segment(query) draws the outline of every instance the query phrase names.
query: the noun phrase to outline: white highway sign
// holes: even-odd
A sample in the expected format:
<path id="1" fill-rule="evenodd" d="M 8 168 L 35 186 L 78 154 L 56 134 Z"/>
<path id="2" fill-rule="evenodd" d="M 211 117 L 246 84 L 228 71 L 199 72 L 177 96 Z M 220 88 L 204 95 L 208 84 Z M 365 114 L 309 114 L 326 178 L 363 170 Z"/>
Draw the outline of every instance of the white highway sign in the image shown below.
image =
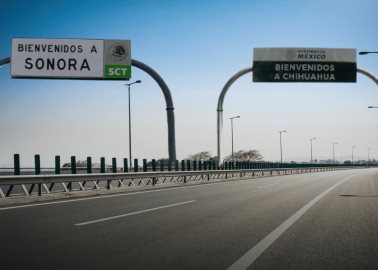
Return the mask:
<path id="1" fill-rule="evenodd" d="M 73 79 L 130 79 L 131 75 L 131 53 L 129 40 L 66 39 L 43 39 L 13 38 L 12 43 L 11 72 L 12 78 L 50 78 Z"/>

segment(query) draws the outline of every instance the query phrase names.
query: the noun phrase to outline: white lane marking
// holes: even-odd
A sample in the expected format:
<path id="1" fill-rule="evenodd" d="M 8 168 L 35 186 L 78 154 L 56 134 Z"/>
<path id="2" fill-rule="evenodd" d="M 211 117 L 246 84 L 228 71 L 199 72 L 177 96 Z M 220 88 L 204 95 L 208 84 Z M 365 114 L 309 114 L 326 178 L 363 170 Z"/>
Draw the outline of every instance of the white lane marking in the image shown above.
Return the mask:
<path id="1" fill-rule="evenodd" d="M 66 200 L 41 203 L 35 203 L 23 205 L 15 206 L 4 207 L 0 208 L 0 212 L 2 210 L 9 210 L 14 209 L 31 207 L 49 205 L 55 204 L 70 203 L 80 201 L 93 200 L 109 198 L 115 197 L 126 196 L 148 193 L 173 190 L 179 189 L 183 189 L 201 187 L 222 184 L 230 184 L 234 182 L 239 181 L 237 180 L 235 181 L 222 182 L 212 183 L 206 183 L 195 185 L 182 187 L 160 188 L 154 190 L 150 190 L 133 192 L 124 193 L 108 195 L 106 194 L 101 194 L 98 196 L 73 199 Z M 245 179 L 240 180 L 244 182 Z M 256 179 L 252 179 L 250 180 L 254 180 Z"/>
<path id="2" fill-rule="evenodd" d="M 237 270 L 246 269 L 271 245 L 292 225 L 304 214 L 315 204 L 325 196 L 325 195 L 344 182 L 355 176 L 356 175 L 352 175 L 343 179 L 332 186 L 320 194 L 304 206 L 264 238 L 226 270 Z"/>
<path id="3" fill-rule="evenodd" d="M 42 203 L 35 203 L 16 206 L 2 207 L 0 211 L 5 210 L 9 210 L 14 209 L 31 207 L 49 205 L 57 204 L 70 203 L 80 201 L 93 200 L 109 198 L 115 197 L 135 195 L 140 194 L 158 192 L 163 191 L 167 191 L 179 189 L 184 189 L 202 187 L 214 185 L 225 184 L 231 184 L 235 182 L 248 180 L 249 181 L 265 180 L 263 178 L 244 178 L 246 179 L 235 180 L 222 182 L 210 183 L 204 183 L 196 185 L 187 186 L 181 187 L 159 188 L 158 189 L 141 191 L 123 193 L 115 194 L 101 194 L 98 196 L 92 197 L 78 198 L 76 199 L 72 198 L 68 200 L 48 202 Z"/>
<path id="4" fill-rule="evenodd" d="M 74 224 L 74 225 L 78 226 L 82 226 L 95 223 L 106 221 L 110 220 L 124 217 L 149 212 L 166 208 L 168 208 L 180 205 L 191 203 L 195 202 L 195 200 L 190 200 L 192 201 L 187 201 L 179 203 L 168 205 L 152 208 L 135 212 L 120 215 L 104 218 L 90 221 Z"/>
<path id="5" fill-rule="evenodd" d="M 256 188 L 263 188 L 272 186 L 281 184 L 279 183 L 274 183 L 270 184 L 261 186 L 257 186 Z"/>

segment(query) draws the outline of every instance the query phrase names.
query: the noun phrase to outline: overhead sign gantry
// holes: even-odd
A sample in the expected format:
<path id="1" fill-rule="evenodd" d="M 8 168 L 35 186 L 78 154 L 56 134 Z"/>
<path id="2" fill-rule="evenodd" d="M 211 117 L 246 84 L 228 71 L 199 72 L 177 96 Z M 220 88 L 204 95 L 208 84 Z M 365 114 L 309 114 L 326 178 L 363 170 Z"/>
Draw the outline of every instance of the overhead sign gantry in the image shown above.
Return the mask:
<path id="1" fill-rule="evenodd" d="M 244 75 L 251 72 L 253 73 L 253 82 L 356 82 L 358 72 L 370 78 L 378 85 L 378 77 L 366 70 L 356 66 L 356 49 L 350 49 L 309 48 L 254 48 L 253 66 L 240 70 L 229 79 L 224 86 L 218 98 L 217 113 L 217 157 L 219 166 L 223 163 L 223 104 L 225 96 L 228 90 L 235 81 Z"/>
<path id="2" fill-rule="evenodd" d="M 147 65 L 141 62 L 131 58 L 131 44 L 130 40 L 109 40 L 87 39 L 46 39 L 24 38 L 14 38 L 12 41 L 12 52 L 11 57 L 0 59 L 0 67 L 6 64 L 11 64 L 11 78 L 59 79 L 77 79 L 100 80 L 129 80 L 131 77 L 131 66 L 137 67 L 151 76 L 159 86 L 163 93 L 166 102 L 166 106 L 168 127 L 168 152 L 170 162 L 174 162 L 176 158 L 175 129 L 175 122 L 173 101 L 170 90 L 159 74 L 153 69 Z"/>

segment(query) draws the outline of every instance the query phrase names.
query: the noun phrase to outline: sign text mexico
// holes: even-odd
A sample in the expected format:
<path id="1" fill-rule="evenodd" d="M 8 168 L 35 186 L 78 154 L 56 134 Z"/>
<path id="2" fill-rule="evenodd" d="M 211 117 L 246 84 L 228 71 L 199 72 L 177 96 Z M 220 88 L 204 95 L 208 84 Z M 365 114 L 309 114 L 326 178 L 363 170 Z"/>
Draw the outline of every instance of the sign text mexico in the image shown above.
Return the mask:
<path id="1" fill-rule="evenodd" d="M 253 81 L 256 82 L 356 82 L 357 73 L 356 56 L 356 49 L 332 49 L 310 48 L 254 48 L 253 71 Z"/>
<path id="2" fill-rule="evenodd" d="M 35 78 L 68 79 L 118 79 L 127 80 L 131 78 L 131 49 L 130 40 L 62 39 L 37 39 L 15 38 L 12 41 L 11 74 L 12 78 Z"/>

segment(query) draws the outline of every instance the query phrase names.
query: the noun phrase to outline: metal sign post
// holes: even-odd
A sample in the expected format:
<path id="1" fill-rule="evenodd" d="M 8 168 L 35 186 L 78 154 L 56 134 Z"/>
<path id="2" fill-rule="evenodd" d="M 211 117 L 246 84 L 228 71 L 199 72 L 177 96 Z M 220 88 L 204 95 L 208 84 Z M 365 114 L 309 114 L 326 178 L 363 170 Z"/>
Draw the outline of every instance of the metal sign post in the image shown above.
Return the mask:
<path id="1" fill-rule="evenodd" d="M 127 80 L 131 78 L 131 66 L 137 67 L 151 76 L 159 86 L 163 93 L 166 103 L 168 131 L 168 150 L 170 165 L 176 161 L 175 122 L 173 99 L 170 91 L 166 83 L 156 71 L 149 66 L 141 62 L 131 58 L 130 49 L 130 41 L 126 40 L 111 40 L 65 39 L 14 39 L 12 45 L 12 57 L 7 57 L 0 60 L 0 67 L 7 64 L 11 64 L 11 74 L 12 78 L 30 78 L 53 79 L 84 79 Z M 60 51 L 56 54 L 49 51 Z"/>
<path id="2" fill-rule="evenodd" d="M 227 81 L 220 94 L 218 99 L 217 112 L 217 151 L 218 163 L 220 166 L 223 162 L 223 104 L 225 96 L 228 90 L 235 81 L 247 73 L 252 72 L 253 76 L 253 82 L 356 82 L 358 72 L 368 77 L 378 84 L 378 77 L 366 70 L 357 67 L 356 60 L 356 49 L 308 48 L 254 48 L 253 66 L 241 70 L 235 74 Z"/>

